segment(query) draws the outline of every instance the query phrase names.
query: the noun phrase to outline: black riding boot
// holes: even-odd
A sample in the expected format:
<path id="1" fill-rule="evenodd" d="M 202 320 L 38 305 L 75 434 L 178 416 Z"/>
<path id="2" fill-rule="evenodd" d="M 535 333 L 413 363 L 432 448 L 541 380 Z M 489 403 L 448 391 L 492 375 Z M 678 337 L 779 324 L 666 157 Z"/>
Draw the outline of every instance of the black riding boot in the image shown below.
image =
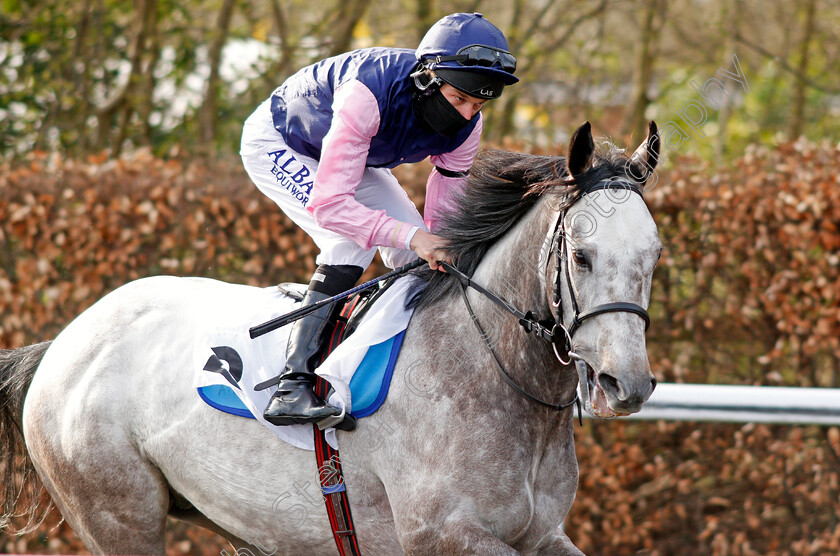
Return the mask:
<path id="1" fill-rule="evenodd" d="M 316 376 L 310 365 L 310 361 L 319 351 L 323 340 L 324 332 L 336 304 L 329 304 L 295 322 L 288 342 L 286 366 L 279 383 L 277 391 L 273 395 L 264 413 L 264 419 L 275 425 L 286 425 L 318 422 L 328 417 L 340 415 L 341 410 L 327 404 L 316 396 L 312 390 Z M 333 266 L 321 265 L 316 272 L 302 302 L 302 306 L 313 304 L 351 288 L 362 274 L 362 268 L 353 266 Z"/>

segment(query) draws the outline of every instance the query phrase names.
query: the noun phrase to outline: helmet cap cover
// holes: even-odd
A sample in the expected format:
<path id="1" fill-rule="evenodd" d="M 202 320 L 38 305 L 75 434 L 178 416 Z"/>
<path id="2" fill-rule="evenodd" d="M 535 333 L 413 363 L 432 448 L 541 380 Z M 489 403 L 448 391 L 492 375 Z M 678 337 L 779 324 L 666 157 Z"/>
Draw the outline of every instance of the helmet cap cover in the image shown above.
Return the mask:
<path id="1" fill-rule="evenodd" d="M 516 83 L 520 80 L 512 74 L 515 69 L 515 58 L 509 53 L 507 40 L 502 32 L 479 13 L 456 13 L 444 17 L 433 25 L 425 35 L 416 50 L 416 58 L 426 67 L 433 70 L 446 82 L 468 94 L 482 98 L 495 98 L 500 95 L 502 86 Z M 480 92 L 483 88 L 485 92 L 494 91 L 493 96 L 474 94 L 469 91 Z M 476 76 L 483 76 L 487 78 L 484 84 L 479 84 Z M 459 60 L 438 60 L 451 57 Z M 459 78 L 458 74 L 466 74 Z"/>

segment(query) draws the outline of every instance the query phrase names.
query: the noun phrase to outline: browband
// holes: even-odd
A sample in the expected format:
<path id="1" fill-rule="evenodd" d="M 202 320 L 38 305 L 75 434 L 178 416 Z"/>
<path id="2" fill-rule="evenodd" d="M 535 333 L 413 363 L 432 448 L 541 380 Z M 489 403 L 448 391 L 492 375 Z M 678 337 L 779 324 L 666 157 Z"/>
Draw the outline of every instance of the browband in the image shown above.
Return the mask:
<path id="1" fill-rule="evenodd" d="M 621 181 L 611 181 L 609 182 L 599 182 L 582 191 L 581 194 L 586 194 L 596 190 L 619 189 L 625 189 L 634 192 L 643 197 L 642 189 L 637 184 Z"/>

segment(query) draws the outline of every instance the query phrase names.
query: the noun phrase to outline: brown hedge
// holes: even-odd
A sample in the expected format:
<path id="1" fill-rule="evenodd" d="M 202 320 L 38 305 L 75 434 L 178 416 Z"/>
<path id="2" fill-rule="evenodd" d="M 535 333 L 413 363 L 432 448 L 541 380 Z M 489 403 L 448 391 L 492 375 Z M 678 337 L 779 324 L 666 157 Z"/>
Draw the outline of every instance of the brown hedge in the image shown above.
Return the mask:
<path id="1" fill-rule="evenodd" d="M 772 149 L 751 148 L 730 168 L 678 157 L 646 196 L 666 247 L 654 280 L 649 350 L 653 367 L 661 381 L 837 387 L 840 374 L 840 183 L 840 147 L 799 142 Z M 159 160 L 142 151 L 117 161 L 98 157 L 79 162 L 37 153 L 26 165 L 0 166 L 0 345 L 11 347 L 55 336 L 73 317 L 103 295 L 127 281 L 153 274 L 199 275 L 257 285 L 304 278 L 314 267 L 315 246 L 272 203 L 257 193 L 238 166 Z M 590 554 L 840 554 L 840 433 L 837 428 L 685 423 L 588 422 L 576 431 L 581 474 L 580 491 L 565 528 L 580 547 Z M 0 546 L 9 551 L 74 552 L 84 550 L 70 530 L 53 514 L 39 533 L 19 539 L 0 537 Z M 170 528 L 169 553 L 217 554 L 227 545 L 211 534 L 174 523 Z M 415 199 L 422 200 L 424 165 L 401 171 L 399 177 Z"/>

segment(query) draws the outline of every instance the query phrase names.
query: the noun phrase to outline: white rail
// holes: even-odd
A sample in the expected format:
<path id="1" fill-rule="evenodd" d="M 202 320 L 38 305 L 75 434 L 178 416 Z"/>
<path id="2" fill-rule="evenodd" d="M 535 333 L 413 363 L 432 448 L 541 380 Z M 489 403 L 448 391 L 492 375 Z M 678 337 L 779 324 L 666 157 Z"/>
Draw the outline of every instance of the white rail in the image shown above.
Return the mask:
<path id="1" fill-rule="evenodd" d="M 713 385 L 660 383 L 639 413 L 626 417 L 631 419 L 772 423 L 785 424 L 797 424 L 840 425 L 840 389 L 826 388 Z"/>

